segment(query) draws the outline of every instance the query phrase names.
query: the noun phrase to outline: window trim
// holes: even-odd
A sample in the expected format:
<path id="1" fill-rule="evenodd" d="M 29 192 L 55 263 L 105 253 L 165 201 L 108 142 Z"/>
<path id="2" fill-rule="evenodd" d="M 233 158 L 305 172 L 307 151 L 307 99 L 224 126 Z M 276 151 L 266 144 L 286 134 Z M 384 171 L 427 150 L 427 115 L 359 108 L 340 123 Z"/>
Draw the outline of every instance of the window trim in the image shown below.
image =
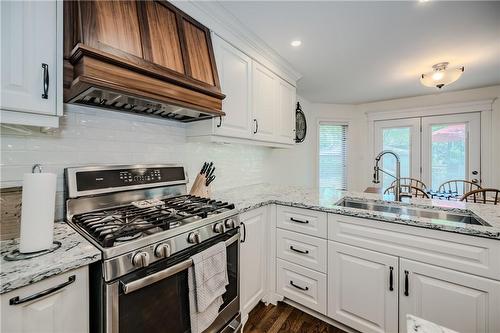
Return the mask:
<path id="1" fill-rule="evenodd" d="M 317 188 L 320 188 L 320 176 L 319 178 L 320 161 L 319 157 L 320 151 L 320 125 L 343 125 L 347 126 L 346 145 L 346 161 L 347 165 L 345 174 L 346 180 L 346 191 L 348 191 L 351 185 L 350 176 L 349 170 L 351 157 L 349 153 L 349 149 L 351 146 L 351 134 L 350 130 L 351 126 L 351 120 L 338 118 L 334 119 L 328 118 L 318 118 L 316 122 L 316 140 L 315 161 L 315 183 Z"/>

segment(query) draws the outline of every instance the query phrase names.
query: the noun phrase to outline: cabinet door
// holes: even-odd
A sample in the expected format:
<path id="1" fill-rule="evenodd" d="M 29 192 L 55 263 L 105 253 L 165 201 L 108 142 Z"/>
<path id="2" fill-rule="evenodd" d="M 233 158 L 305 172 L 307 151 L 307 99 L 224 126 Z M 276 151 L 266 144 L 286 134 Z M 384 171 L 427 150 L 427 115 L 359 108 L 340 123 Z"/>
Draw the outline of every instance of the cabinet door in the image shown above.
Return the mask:
<path id="1" fill-rule="evenodd" d="M 279 142 L 291 144 L 294 143 L 295 135 L 295 114 L 296 92 L 296 88 L 280 78 L 278 81 L 278 100 L 279 104 L 277 113 L 276 114 L 276 138 Z"/>
<path id="2" fill-rule="evenodd" d="M 167 68 L 182 74 L 185 72 L 178 26 L 178 17 L 176 13 L 164 3 L 153 1 L 143 1 L 139 3 L 142 8 L 142 12 L 146 19 L 143 22 L 146 32 L 144 35 L 149 37 L 143 40 L 144 48 L 143 46 L 144 58 L 147 60 Z"/>
<path id="3" fill-rule="evenodd" d="M 400 259 L 400 327 L 401 331 L 406 331 L 406 315 L 411 314 L 459 332 L 500 332 L 500 282 L 495 281 L 439 267 L 404 259 Z"/>
<path id="4" fill-rule="evenodd" d="M 56 62 L 57 44 L 56 40 L 57 32 L 57 1 L 1 1 L 1 88 L 0 109 L 6 110 L 27 112 L 48 115 L 56 115 Z"/>
<path id="5" fill-rule="evenodd" d="M 143 57 L 137 1 L 125 1 L 80 1 L 81 15 L 84 43 L 92 47 L 124 57 L 128 54 L 141 58 Z"/>
<path id="6" fill-rule="evenodd" d="M 252 87 L 253 105 L 252 109 L 253 121 L 252 128 L 253 138 L 256 139 L 266 141 L 274 141 L 275 137 L 275 115 L 277 112 L 277 83 L 278 77 L 272 72 L 265 67 L 256 62 L 253 62 L 252 71 Z"/>
<path id="7" fill-rule="evenodd" d="M 241 307 L 242 317 L 245 318 L 248 314 L 264 295 L 265 287 L 265 276 L 267 263 L 265 259 L 266 233 L 265 235 L 266 215 L 266 208 L 264 207 L 242 214 L 241 221 L 246 226 L 242 236 L 244 240 L 241 244 L 240 251 L 240 273 Z"/>
<path id="8" fill-rule="evenodd" d="M 250 85 L 251 65 L 251 59 L 243 53 L 217 36 L 214 36 L 214 46 L 221 85 L 221 89 L 226 96 L 222 103 L 222 110 L 227 114 L 220 122 L 220 126 L 218 126 L 219 120 L 215 119 L 215 133 L 219 135 L 242 138 L 249 138 L 251 133 Z"/>
<path id="9" fill-rule="evenodd" d="M 31 332 L 64 333 L 68 332 L 77 333 L 89 332 L 88 268 L 84 267 L 76 270 L 64 273 L 1 295 L 1 332 L 21 332 L 26 333 Z M 11 299 L 17 297 L 21 300 L 46 290 L 69 282 L 74 275 L 74 281 L 63 288 L 47 295 L 27 302 L 15 305 L 10 304 Z"/>
<path id="10" fill-rule="evenodd" d="M 380 253 L 329 241 L 328 248 L 328 316 L 362 332 L 398 332 L 398 258 Z"/>

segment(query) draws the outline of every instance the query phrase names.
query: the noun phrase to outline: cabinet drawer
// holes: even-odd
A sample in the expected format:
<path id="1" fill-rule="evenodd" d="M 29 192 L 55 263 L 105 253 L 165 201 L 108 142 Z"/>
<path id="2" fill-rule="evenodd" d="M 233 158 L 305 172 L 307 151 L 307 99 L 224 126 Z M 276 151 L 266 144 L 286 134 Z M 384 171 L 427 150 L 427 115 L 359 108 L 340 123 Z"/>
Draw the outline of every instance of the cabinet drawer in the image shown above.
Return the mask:
<path id="1" fill-rule="evenodd" d="M 308 268 L 324 273 L 326 273 L 327 251 L 327 240 L 309 236 L 277 228 L 277 257 Z"/>
<path id="2" fill-rule="evenodd" d="M 329 214 L 329 223 L 328 238 L 339 242 L 398 256 L 477 275 L 500 280 L 500 242 L 496 240 L 410 226 L 334 214 Z"/>
<path id="3" fill-rule="evenodd" d="M 277 292 L 282 295 L 288 298 L 322 314 L 326 315 L 326 275 L 285 261 L 278 258 L 277 263 Z"/>
<path id="4" fill-rule="evenodd" d="M 1 306 L 1 332 L 65 332 L 84 333 L 89 332 L 89 322 L 88 267 L 87 266 L 63 273 L 0 295 Z M 61 288 L 42 296 L 41 293 L 59 286 Z M 19 304 L 11 304 L 11 300 L 15 301 L 18 297 Z"/>
<path id="5" fill-rule="evenodd" d="M 277 227 L 310 235 L 323 238 L 326 238 L 327 234 L 327 214 L 323 212 L 292 207 L 277 205 Z"/>

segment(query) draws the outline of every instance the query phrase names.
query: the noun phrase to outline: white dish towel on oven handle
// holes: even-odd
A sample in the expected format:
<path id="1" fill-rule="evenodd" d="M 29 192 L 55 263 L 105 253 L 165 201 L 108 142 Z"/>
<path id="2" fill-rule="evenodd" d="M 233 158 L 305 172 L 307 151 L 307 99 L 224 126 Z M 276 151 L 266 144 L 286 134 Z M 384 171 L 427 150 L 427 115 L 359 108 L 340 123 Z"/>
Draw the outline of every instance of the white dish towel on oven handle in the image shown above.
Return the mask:
<path id="1" fill-rule="evenodd" d="M 191 328 L 191 333 L 200 333 L 210 326 L 217 317 L 220 306 L 223 304 L 222 296 L 226 291 L 226 287 L 229 283 L 228 278 L 227 269 L 226 246 L 224 242 L 221 242 L 203 251 L 192 256 L 193 264 L 188 270 L 188 280 Z"/>

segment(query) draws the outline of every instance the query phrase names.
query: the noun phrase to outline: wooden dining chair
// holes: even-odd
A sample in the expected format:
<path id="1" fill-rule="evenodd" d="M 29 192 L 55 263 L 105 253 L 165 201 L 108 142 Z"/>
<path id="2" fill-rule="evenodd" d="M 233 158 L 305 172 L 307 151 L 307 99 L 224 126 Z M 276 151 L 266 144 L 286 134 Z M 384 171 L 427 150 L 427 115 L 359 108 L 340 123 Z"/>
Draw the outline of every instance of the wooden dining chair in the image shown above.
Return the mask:
<path id="1" fill-rule="evenodd" d="M 427 190 L 427 186 L 420 180 L 414 178 L 408 177 L 403 177 L 401 178 L 400 179 L 400 185 L 403 186 L 411 186 L 416 187 L 422 189 L 425 193 Z M 394 180 L 391 184 L 390 186 L 395 186 L 396 180 Z"/>
<path id="2" fill-rule="evenodd" d="M 480 185 L 467 180 L 450 180 L 441 184 L 438 189 L 438 192 L 443 193 L 451 193 L 455 192 L 458 194 L 464 194 L 470 192 L 474 190 L 481 189 Z"/>
<path id="3" fill-rule="evenodd" d="M 401 195 L 404 196 L 419 198 L 429 198 L 428 194 L 421 188 L 409 185 L 401 185 L 401 191 L 402 189 Z M 395 188 L 395 186 L 390 186 L 384 191 L 384 195 L 387 194 L 394 194 Z"/>
<path id="4" fill-rule="evenodd" d="M 496 205 L 500 203 L 500 190 L 491 188 L 482 188 L 473 190 L 466 193 L 461 197 L 460 201 L 479 203 L 488 204 L 492 204 Z"/>

